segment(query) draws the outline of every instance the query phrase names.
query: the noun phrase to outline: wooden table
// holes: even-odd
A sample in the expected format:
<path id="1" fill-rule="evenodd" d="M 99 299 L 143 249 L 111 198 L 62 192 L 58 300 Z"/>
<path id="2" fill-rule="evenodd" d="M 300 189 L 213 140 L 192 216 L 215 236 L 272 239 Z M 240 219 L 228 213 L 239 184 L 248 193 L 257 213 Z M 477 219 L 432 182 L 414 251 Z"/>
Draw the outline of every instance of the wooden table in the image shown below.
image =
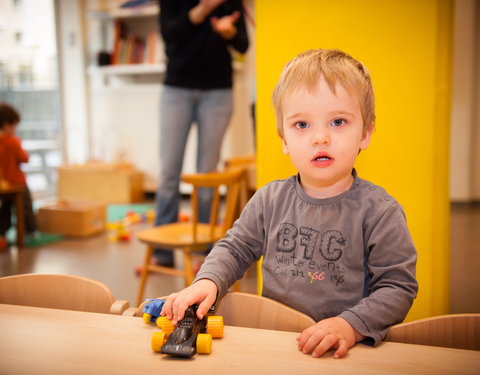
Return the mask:
<path id="1" fill-rule="evenodd" d="M 159 328 L 145 324 L 141 318 L 0 304 L 0 373 L 12 375 L 19 374 L 163 374 L 167 375 L 184 374 L 240 374 L 244 375 L 265 374 L 333 374 L 337 375 L 388 374 L 480 374 L 480 352 L 454 349 L 393 343 L 383 343 L 374 348 L 356 344 L 344 359 L 334 360 L 330 354 L 317 360 L 298 351 L 294 333 L 235 327 L 225 327 L 224 339 L 214 340 L 212 355 L 197 355 L 190 359 L 179 359 L 152 352 L 149 345 L 151 335 Z"/>
<path id="2" fill-rule="evenodd" d="M 16 219 L 16 243 L 18 248 L 24 247 L 25 230 L 24 207 L 24 199 L 25 187 L 20 187 L 10 186 L 8 187 L 0 187 L 0 195 L 15 195 Z"/>

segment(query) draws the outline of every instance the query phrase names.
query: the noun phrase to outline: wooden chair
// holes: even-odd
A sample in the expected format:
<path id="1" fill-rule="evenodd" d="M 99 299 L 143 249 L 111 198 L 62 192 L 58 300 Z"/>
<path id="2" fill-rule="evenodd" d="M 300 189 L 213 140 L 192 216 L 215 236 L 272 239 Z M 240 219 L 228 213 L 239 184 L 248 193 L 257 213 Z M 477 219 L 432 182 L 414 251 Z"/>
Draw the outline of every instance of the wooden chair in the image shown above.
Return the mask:
<path id="1" fill-rule="evenodd" d="M 128 301 L 115 301 L 111 291 L 107 286 L 98 281 L 84 277 L 79 276 L 56 274 L 23 274 L 19 275 L 9 276 L 0 278 L 0 303 L 69 310 L 103 313 L 122 314 L 129 306 Z"/>
<path id="2" fill-rule="evenodd" d="M 432 317 L 424 319 L 396 325 L 391 327 L 385 340 L 395 342 L 453 348 L 475 350 L 480 350 L 480 314 L 451 314 Z"/>
<path id="3" fill-rule="evenodd" d="M 254 155 L 248 155 L 246 156 L 238 156 L 230 158 L 225 161 L 225 169 L 238 168 L 245 168 L 245 172 L 246 174 L 241 187 L 240 191 L 239 202 L 240 202 L 238 208 L 241 214 L 241 211 L 251 197 L 252 197 L 256 190 L 256 159 Z"/>
<path id="4" fill-rule="evenodd" d="M 285 331 L 296 332 L 300 332 L 316 323 L 311 317 L 277 301 L 265 297 L 247 293 L 237 292 L 228 292 L 216 305 L 217 308 L 215 314 L 223 316 L 225 325 Z"/>
<path id="5" fill-rule="evenodd" d="M 311 317 L 277 301 L 258 295 L 240 292 L 228 292 L 221 300 L 217 301 L 215 315 L 219 315 L 223 316 L 225 325 L 243 327 L 295 332 L 300 332 L 316 323 Z M 143 316 L 143 308 L 146 302 L 145 300 L 138 308 L 131 308 L 124 312 L 124 315 L 139 317 Z M 156 297 L 160 299 L 164 299 L 167 297 Z"/>
<path id="6" fill-rule="evenodd" d="M 137 302 L 137 307 L 142 302 L 145 285 L 150 271 L 183 277 L 186 285 L 190 285 L 194 278 L 192 259 L 192 253 L 206 250 L 209 245 L 224 237 L 227 231 L 232 225 L 238 214 L 238 201 L 241 184 L 245 176 L 245 168 L 234 168 L 221 172 L 215 172 L 203 174 L 191 174 L 182 176 L 182 181 L 193 185 L 193 191 L 191 195 L 192 219 L 188 222 L 177 222 L 148 229 L 137 234 L 137 239 L 148 245 L 142 270 Z M 183 269 L 172 268 L 149 264 L 156 247 L 171 250 L 181 250 L 183 255 Z M 203 187 L 213 188 L 213 196 L 209 223 L 198 223 L 198 189 Z M 221 186 L 226 187 L 225 209 L 220 209 Z"/>

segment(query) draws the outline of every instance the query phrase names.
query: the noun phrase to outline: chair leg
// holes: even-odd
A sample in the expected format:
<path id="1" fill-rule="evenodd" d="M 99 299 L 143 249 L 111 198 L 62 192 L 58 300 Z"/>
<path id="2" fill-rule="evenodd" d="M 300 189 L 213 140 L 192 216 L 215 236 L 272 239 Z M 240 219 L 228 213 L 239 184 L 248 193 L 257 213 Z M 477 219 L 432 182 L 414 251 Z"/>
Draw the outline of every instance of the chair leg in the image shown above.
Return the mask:
<path id="1" fill-rule="evenodd" d="M 187 286 L 191 285 L 194 279 L 193 267 L 192 256 L 190 252 L 188 251 L 183 251 L 184 257 L 184 272 L 185 286 Z"/>
<path id="2" fill-rule="evenodd" d="M 149 271 L 148 267 L 150 263 L 151 258 L 153 254 L 153 247 L 151 246 L 147 246 L 147 249 L 141 274 L 139 292 L 138 290 L 137 303 L 137 307 L 138 305 L 139 307 L 143 300 L 143 296 L 147 277 L 148 277 Z"/>

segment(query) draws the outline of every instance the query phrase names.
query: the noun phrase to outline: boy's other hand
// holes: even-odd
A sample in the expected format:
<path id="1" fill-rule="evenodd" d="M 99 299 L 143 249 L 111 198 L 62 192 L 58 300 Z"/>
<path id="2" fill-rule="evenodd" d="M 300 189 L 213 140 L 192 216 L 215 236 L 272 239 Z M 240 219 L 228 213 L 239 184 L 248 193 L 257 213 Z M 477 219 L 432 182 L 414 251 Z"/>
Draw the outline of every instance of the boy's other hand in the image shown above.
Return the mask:
<path id="1" fill-rule="evenodd" d="M 188 287 L 177 293 L 174 293 L 168 296 L 162 310 L 161 315 L 166 317 L 171 320 L 174 325 L 184 317 L 185 310 L 190 306 L 194 304 L 198 304 L 197 315 L 198 319 L 202 319 L 208 311 L 211 306 L 215 302 L 218 290 L 216 284 L 212 281 L 208 279 L 201 279 Z"/>
<path id="2" fill-rule="evenodd" d="M 334 317 L 322 320 L 316 324 L 306 329 L 297 337 L 298 345 L 298 349 L 307 354 L 312 354 L 312 357 L 320 357 L 331 348 L 335 348 L 334 358 L 340 358 L 344 356 L 350 347 L 354 345 L 357 341 L 361 341 L 364 337 L 357 332 L 347 321 L 339 317 Z"/>

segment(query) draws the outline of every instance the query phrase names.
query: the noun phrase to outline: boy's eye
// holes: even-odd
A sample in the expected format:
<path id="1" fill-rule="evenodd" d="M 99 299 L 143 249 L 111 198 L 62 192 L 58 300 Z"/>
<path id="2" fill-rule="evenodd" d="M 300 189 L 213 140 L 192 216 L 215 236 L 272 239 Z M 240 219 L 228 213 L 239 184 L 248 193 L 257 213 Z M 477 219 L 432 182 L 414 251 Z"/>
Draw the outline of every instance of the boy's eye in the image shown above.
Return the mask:
<path id="1" fill-rule="evenodd" d="M 297 128 L 300 129 L 304 129 L 308 127 L 309 126 L 308 123 L 307 123 L 303 121 L 300 121 L 295 124 L 296 129 Z"/>
<path id="2" fill-rule="evenodd" d="M 334 119 L 331 123 L 332 126 L 337 127 L 341 126 L 345 124 L 345 121 L 346 120 L 338 118 L 340 119 Z"/>

